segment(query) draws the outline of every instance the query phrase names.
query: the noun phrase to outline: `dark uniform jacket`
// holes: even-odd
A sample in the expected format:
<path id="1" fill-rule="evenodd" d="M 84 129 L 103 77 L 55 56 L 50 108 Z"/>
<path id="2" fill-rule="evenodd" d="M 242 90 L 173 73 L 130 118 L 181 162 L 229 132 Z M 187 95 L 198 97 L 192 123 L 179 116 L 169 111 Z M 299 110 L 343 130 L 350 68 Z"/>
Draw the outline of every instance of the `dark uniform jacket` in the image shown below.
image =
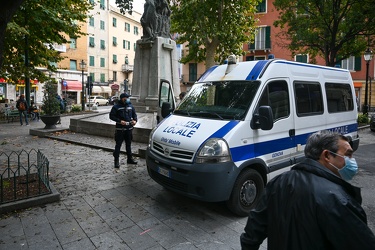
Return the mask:
<path id="1" fill-rule="evenodd" d="M 128 130 L 133 128 L 133 127 L 130 122 L 133 120 L 137 121 L 137 116 L 134 108 L 132 104 L 123 103 L 120 99 L 118 103 L 113 106 L 111 110 L 109 115 L 111 120 L 116 122 L 116 128 L 119 129 L 126 129 Z M 121 120 L 123 120 L 127 122 L 127 124 L 125 125 L 121 125 Z"/>
<path id="2" fill-rule="evenodd" d="M 360 190 L 337 176 L 313 159 L 307 159 L 292 168 L 292 170 L 278 176 L 269 182 L 265 191 L 255 209 L 250 212 L 247 224 L 245 228 L 245 233 L 241 235 L 241 243 L 242 249 L 258 249 L 263 240 L 268 237 L 267 250 L 307 250 L 324 249 L 328 250 L 339 249 L 348 249 L 375 250 L 375 236 L 367 225 L 366 215 L 361 206 L 361 199 Z"/>

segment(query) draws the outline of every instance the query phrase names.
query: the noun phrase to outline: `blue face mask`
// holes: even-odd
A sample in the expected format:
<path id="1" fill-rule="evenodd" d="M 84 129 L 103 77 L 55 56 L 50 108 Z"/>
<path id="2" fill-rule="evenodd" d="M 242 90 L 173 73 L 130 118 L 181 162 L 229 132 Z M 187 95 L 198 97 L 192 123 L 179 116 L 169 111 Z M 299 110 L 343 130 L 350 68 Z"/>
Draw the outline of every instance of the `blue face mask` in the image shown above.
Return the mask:
<path id="1" fill-rule="evenodd" d="M 344 167 L 340 169 L 333 165 L 334 164 L 328 163 L 332 166 L 337 169 L 342 179 L 346 180 L 344 181 L 349 181 L 353 179 L 353 178 L 358 172 L 358 166 L 354 157 L 350 158 L 346 156 L 342 156 L 333 152 L 330 151 L 331 153 L 344 158 L 345 162 L 345 166 Z"/>
<path id="2" fill-rule="evenodd" d="M 128 104 L 130 103 L 130 100 L 128 99 L 127 98 L 125 102 Z"/>

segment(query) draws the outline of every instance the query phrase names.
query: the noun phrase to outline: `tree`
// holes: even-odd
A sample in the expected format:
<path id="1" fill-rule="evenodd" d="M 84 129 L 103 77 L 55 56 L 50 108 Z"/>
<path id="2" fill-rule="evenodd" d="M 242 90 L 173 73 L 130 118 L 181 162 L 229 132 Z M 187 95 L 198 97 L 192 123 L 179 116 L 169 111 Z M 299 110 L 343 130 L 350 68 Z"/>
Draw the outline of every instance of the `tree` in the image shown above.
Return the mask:
<path id="1" fill-rule="evenodd" d="M 181 63 L 186 63 L 190 61 L 205 62 L 207 69 L 214 65 L 218 62 L 222 62 L 231 54 L 239 55 L 244 54 L 243 49 L 243 44 L 251 42 L 254 38 L 256 19 L 254 15 L 258 4 L 260 0 L 171 0 L 171 33 L 178 33 L 177 42 L 182 44 L 186 42 L 189 52 L 181 58 Z"/>
<path id="2" fill-rule="evenodd" d="M 280 12 L 279 19 L 274 22 L 275 27 L 281 27 L 282 31 L 278 35 L 280 41 L 289 41 L 283 45 L 294 53 L 309 54 L 313 61 L 318 56 L 323 57 L 327 66 L 334 66 L 343 59 L 349 58 L 351 56 L 359 56 L 364 52 L 367 46 L 367 39 L 373 35 L 375 30 L 375 15 L 372 13 L 375 6 L 374 0 L 328 0 L 324 1 L 320 0 L 274 0 L 274 6 Z"/>
<path id="3" fill-rule="evenodd" d="M 6 32 L 7 25 L 12 18 L 14 14 L 20 6 L 24 0 L 11 0 L 13 1 L 5 0 L 1 0 L 0 2 L 0 6 L 2 6 L 0 10 L 0 68 L 3 62 L 3 54 L 4 44 Z"/>
<path id="4" fill-rule="evenodd" d="M 117 6 L 120 10 L 121 13 L 124 14 L 127 12 L 130 14 L 132 14 L 133 4 L 133 0 L 116 0 L 115 2 Z"/>
<path id="5" fill-rule="evenodd" d="M 4 43 L 3 60 L 0 77 L 9 79 L 8 82 L 17 82 L 21 79 L 27 77 L 31 79 L 36 78 L 42 81 L 47 77 L 36 67 L 46 67 L 50 70 L 57 70 L 53 64 L 61 60 L 62 56 L 54 49 L 53 45 L 68 43 L 69 39 L 78 37 L 84 34 L 81 30 L 82 22 L 86 22 L 88 10 L 93 7 L 88 1 L 74 0 L 46 0 L 42 1 L 36 0 L 26 0 L 17 11 L 7 26 Z"/>

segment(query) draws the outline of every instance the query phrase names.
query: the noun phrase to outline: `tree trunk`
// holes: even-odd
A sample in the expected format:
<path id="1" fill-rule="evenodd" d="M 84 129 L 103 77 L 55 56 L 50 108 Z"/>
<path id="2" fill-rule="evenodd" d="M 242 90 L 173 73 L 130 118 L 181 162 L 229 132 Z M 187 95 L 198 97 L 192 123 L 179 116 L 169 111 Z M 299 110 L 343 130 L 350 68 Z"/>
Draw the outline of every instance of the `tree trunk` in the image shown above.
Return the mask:
<path id="1" fill-rule="evenodd" d="M 215 59 L 215 52 L 217 47 L 219 43 L 217 39 L 218 38 L 214 38 L 211 42 L 207 42 L 206 45 L 206 70 L 215 65 L 216 64 Z"/>

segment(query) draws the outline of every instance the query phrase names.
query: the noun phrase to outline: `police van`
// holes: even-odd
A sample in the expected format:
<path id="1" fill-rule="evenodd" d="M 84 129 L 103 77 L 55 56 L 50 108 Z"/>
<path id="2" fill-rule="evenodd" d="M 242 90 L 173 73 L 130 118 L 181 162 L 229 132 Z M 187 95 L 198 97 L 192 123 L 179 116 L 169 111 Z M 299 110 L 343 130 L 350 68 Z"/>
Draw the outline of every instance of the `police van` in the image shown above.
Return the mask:
<path id="1" fill-rule="evenodd" d="M 304 149 L 308 136 L 317 131 L 326 130 L 338 132 L 349 138 L 352 147 L 355 151 L 360 143 L 357 131 L 357 107 L 353 83 L 349 71 L 343 69 L 288 61 L 278 59 L 242 62 L 236 62 L 236 56 L 230 56 L 227 64 L 215 66 L 207 70 L 193 86 L 178 106 L 174 109 L 172 89 L 168 81 L 162 81 L 160 87 L 160 104 L 164 118 L 151 132 L 146 155 L 147 169 L 151 178 L 161 185 L 180 194 L 203 201 L 214 202 L 225 201 L 229 209 L 237 215 L 246 216 L 255 204 L 268 181 L 304 159 Z"/>

